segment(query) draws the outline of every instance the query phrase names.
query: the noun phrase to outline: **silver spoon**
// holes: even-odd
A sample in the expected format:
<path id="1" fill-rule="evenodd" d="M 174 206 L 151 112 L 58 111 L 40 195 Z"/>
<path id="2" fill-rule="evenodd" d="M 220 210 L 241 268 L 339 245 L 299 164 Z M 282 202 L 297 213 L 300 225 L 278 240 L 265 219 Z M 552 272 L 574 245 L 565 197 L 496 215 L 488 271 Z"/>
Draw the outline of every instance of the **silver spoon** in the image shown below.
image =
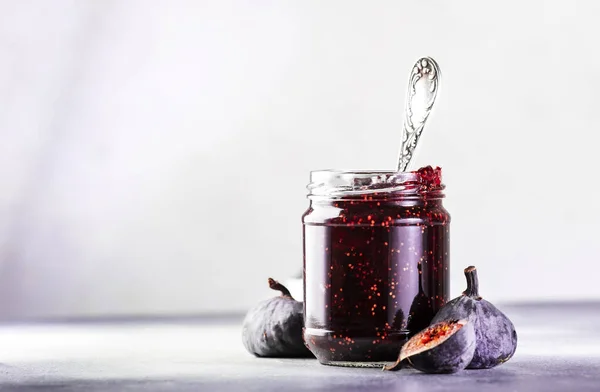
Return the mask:
<path id="1" fill-rule="evenodd" d="M 401 147 L 398 162 L 397 171 L 400 172 L 406 171 L 414 155 L 414 152 L 423 129 L 435 101 L 437 94 L 441 75 L 439 66 L 431 57 L 423 57 L 417 61 L 410 74 L 405 109 Z"/>

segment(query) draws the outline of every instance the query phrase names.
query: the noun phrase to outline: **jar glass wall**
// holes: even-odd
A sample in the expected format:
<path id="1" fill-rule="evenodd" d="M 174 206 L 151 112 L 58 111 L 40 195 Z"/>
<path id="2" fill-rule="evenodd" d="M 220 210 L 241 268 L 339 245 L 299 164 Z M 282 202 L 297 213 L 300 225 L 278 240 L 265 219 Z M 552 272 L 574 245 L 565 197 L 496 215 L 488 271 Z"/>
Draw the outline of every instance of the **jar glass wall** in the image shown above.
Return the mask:
<path id="1" fill-rule="evenodd" d="M 397 358 L 400 348 L 410 336 L 428 325 L 435 314 L 449 298 L 449 215 L 442 205 L 444 187 L 441 183 L 441 169 L 428 167 L 415 172 L 350 172 L 320 171 L 311 173 L 310 206 L 303 216 L 304 256 L 305 342 L 321 363 L 328 364 L 358 366 L 380 366 L 382 362 L 393 361 Z"/>

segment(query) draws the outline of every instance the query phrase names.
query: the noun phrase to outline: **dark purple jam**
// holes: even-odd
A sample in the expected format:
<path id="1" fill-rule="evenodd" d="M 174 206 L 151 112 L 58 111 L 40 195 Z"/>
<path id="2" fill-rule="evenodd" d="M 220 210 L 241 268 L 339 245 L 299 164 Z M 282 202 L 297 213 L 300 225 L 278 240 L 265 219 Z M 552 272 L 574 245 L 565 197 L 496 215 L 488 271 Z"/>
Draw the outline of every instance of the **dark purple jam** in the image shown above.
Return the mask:
<path id="1" fill-rule="evenodd" d="M 449 215 L 442 205 L 441 169 L 426 167 L 415 172 L 403 173 L 399 178 L 385 172 L 369 173 L 385 180 L 373 181 L 365 173 L 343 173 L 343 181 L 336 179 L 333 190 L 324 193 L 312 192 L 309 210 L 303 215 L 304 231 L 304 248 L 305 342 L 322 364 L 364 364 L 396 360 L 400 349 L 409 337 L 428 326 L 432 318 L 449 297 Z M 335 192 L 344 181 L 351 184 Z M 327 182 L 318 182 L 318 187 Z"/>

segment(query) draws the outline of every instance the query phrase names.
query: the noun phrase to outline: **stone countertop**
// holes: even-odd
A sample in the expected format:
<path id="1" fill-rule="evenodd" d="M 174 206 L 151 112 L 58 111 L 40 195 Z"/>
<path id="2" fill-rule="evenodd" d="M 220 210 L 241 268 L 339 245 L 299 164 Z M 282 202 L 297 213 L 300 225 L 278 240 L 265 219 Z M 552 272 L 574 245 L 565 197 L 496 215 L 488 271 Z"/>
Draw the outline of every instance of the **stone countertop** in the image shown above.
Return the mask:
<path id="1" fill-rule="evenodd" d="M 410 369 L 393 372 L 384 372 L 377 369 L 354 369 L 322 366 L 316 360 L 260 359 L 249 355 L 242 346 L 240 336 L 241 317 L 138 320 L 56 323 L 5 324 L 0 326 L 0 391 L 42 390 L 47 391 L 256 391 L 411 391 L 600 391 L 600 303 L 579 303 L 500 306 L 514 322 L 520 338 L 516 355 L 508 362 L 491 370 L 468 370 L 452 375 L 426 375 Z"/>

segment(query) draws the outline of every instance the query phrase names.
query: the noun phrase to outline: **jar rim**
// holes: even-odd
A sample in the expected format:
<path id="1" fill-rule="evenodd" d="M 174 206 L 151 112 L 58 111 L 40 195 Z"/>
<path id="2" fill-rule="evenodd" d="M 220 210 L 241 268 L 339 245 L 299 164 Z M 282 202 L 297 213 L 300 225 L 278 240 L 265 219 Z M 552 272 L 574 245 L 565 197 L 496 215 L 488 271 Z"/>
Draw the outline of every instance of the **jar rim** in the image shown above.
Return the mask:
<path id="1" fill-rule="evenodd" d="M 309 192 L 309 198 L 320 197 L 334 198 L 347 197 L 353 197 L 365 195 L 380 195 L 384 197 L 395 196 L 422 196 L 428 194 L 442 196 L 441 192 L 445 187 L 441 181 L 441 167 L 435 167 L 427 166 L 414 171 L 401 172 L 386 170 L 341 170 L 331 169 L 310 171 L 310 182 L 307 188 Z"/>

